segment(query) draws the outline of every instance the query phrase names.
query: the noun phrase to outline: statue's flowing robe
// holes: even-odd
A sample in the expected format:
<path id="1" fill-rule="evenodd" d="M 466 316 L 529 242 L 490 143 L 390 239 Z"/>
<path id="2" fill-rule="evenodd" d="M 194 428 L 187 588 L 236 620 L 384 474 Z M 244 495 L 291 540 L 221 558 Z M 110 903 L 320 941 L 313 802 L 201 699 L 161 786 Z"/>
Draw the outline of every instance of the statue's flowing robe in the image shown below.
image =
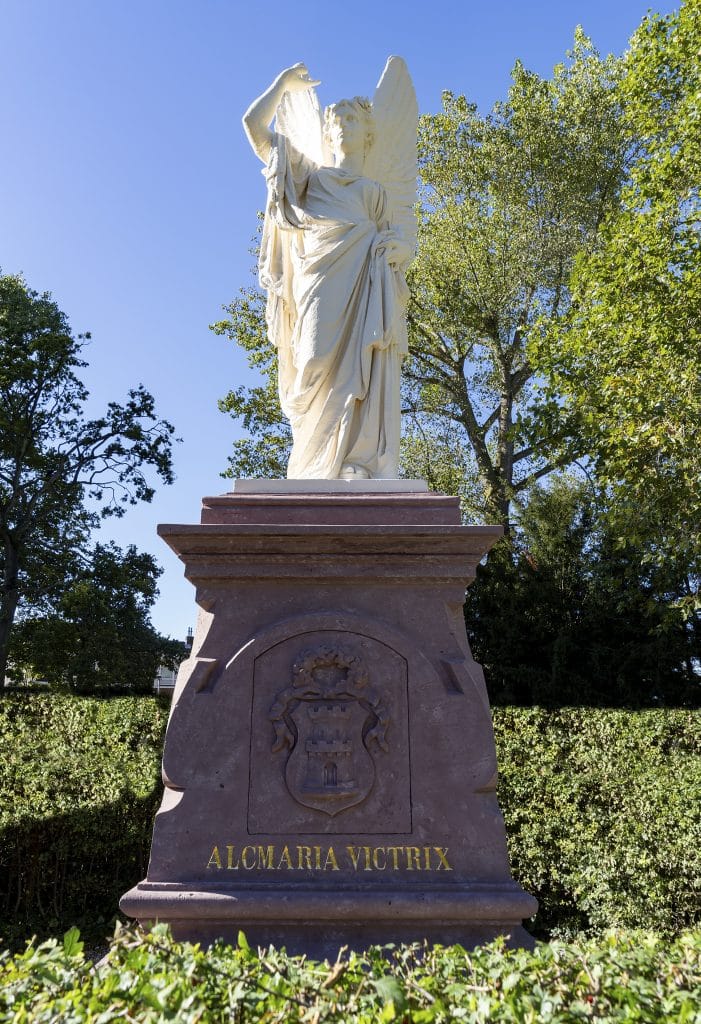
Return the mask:
<path id="1" fill-rule="evenodd" d="M 297 152 L 283 134 L 275 134 L 266 174 L 268 193 L 260 260 L 260 282 L 268 293 L 267 318 L 269 335 L 277 350 L 281 408 L 292 424 L 293 446 L 287 477 L 336 479 L 348 465 L 373 478 L 394 478 L 397 474 L 400 423 L 399 382 L 401 360 L 407 352 L 406 307 L 408 292 L 403 273 L 388 264 L 384 247 L 385 232 L 391 230 L 386 192 L 379 183 L 338 168 L 320 167 Z"/>

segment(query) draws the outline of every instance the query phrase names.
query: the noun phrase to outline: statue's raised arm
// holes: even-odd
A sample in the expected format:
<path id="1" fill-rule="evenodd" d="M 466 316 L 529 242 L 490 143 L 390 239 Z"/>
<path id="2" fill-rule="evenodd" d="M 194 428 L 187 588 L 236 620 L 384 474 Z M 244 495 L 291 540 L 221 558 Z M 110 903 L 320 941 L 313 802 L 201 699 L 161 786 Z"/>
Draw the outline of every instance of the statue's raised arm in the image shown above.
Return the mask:
<path id="1" fill-rule="evenodd" d="M 415 249 L 416 148 L 417 108 L 415 93 L 403 59 L 389 58 L 372 102 L 360 96 L 328 106 L 322 116 L 314 87 L 318 84 L 301 63 L 283 71 L 245 113 L 244 126 L 254 150 L 266 164 L 267 202 L 260 260 L 260 282 L 268 292 L 267 317 L 269 336 L 278 349 L 281 406 L 292 426 L 293 446 L 287 477 L 337 479 L 396 478 L 400 427 L 399 396 L 400 364 L 407 350 L 405 314 L 408 292 L 404 275 Z"/>
<path id="2" fill-rule="evenodd" d="M 302 61 L 282 71 L 265 92 L 252 103 L 243 117 L 244 129 L 253 149 L 265 164 L 268 160 L 273 137 L 270 127 L 278 108 L 285 97 L 291 97 L 299 93 L 306 93 L 321 82 L 311 79 L 307 67 Z"/>

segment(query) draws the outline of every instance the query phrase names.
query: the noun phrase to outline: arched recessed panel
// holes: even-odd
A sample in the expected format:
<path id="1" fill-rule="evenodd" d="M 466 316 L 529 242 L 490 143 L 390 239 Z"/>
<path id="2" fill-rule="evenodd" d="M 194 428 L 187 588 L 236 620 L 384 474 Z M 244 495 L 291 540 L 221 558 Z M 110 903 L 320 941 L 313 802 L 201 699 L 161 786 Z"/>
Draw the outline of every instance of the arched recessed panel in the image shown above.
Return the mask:
<path id="1" fill-rule="evenodd" d="M 248 833 L 269 835 L 304 834 L 382 834 L 411 832 L 411 772 L 408 715 L 407 661 L 391 647 L 361 632 L 316 629 L 296 634 L 278 642 L 257 656 L 254 664 L 248 814 Z"/>

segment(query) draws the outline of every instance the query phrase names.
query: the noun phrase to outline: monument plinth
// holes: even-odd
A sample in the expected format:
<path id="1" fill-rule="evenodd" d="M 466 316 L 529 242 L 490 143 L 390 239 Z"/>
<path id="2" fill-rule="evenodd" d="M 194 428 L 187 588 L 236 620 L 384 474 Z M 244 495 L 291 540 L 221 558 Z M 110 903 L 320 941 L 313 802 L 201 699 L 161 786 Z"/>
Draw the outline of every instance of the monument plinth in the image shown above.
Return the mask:
<path id="1" fill-rule="evenodd" d="M 162 525 L 158 531 L 184 562 L 200 608 L 192 655 L 180 668 L 166 737 L 163 765 L 165 795 L 157 816 L 147 878 L 122 898 L 121 910 L 143 922 L 168 921 L 177 938 L 209 942 L 220 936 L 235 942 L 241 928 L 252 943 L 285 945 L 289 951 L 334 956 L 341 944 L 359 948 L 377 942 L 422 940 L 473 945 L 507 933 L 516 945 L 530 942 L 520 922 L 535 912 L 537 902 L 510 878 L 503 822 L 495 796 L 496 764 L 491 720 L 482 671 L 470 655 L 463 618 L 464 593 L 479 561 L 502 532 L 500 527 L 461 527 L 457 498 L 384 487 L 363 493 L 361 482 L 336 482 L 315 493 L 291 493 L 288 485 L 204 499 L 201 525 Z"/>

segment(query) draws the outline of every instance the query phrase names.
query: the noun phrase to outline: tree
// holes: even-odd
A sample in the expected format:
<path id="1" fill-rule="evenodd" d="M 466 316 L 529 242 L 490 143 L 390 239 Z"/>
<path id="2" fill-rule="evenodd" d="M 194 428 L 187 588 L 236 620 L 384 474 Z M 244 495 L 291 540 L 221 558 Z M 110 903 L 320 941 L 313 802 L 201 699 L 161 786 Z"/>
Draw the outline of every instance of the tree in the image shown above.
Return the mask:
<path id="1" fill-rule="evenodd" d="M 51 614 L 23 619 L 14 629 L 10 649 L 12 668 L 75 692 L 150 692 L 159 665 L 175 666 L 186 656 L 185 643 L 161 637 L 151 626 L 149 614 L 158 594 L 156 582 L 162 571 L 151 555 L 139 552 L 132 545 L 124 552 L 115 545 L 98 544 L 76 572 Z"/>
<path id="2" fill-rule="evenodd" d="M 579 444 L 590 454 L 596 474 L 610 487 L 620 535 L 654 540 L 651 557 L 676 559 L 683 548 L 699 574 L 701 567 L 701 252 L 699 241 L 701 170 L 701 116 L 698 105 L 701 88 L 701 4 L 690 0 L 672 15 L 647 17 L 631 41 L 619 90 L 631 126 L 641 143 L 619 206 L 610 212 L 600 234 L 600 242 L 592 251 L 581 253 L 574 272 L 572 308 L 559 324 L 550 324 L 532 341 L 531 357 L 550 381 L 551 395 L 577 425 Z"/>
<path id="3" fill-rule="evenodd" d="M 471 514 L 508 525 L 511 501 L 558 462 L 557 429 L 533 446 L 529 420 L 538 414 L 532 385 L 533 371 L 526 354 L 527 333 L 538 317 L 558 320 L 568 308 L 568 277 L 577 251 L 592 242 L 605 214 L 616 201 L 630 148 L 616 93 L 620 62 L 611 57 L 602 60 L 579 30 L 568 63 L 558 65 L 549 81 L 516 64 L 508 99 L 483 118 L 465 98 L 445 93 L 443 113 L 421 118 L 419 141 L 421 182 L 418 257 L 410 274 L 412 291 L 409 320 L 411 354 L 404 371 L 405 472 L 422 474 L 437 461 L 431 454 L 437 441 L 446 446 Z M 229 317 L 213 327 L 242 345 L 264 380 L 258 388 L 233 390 L 220 405 L 240 419 L 253 437 L 236 444 L 228 475 L 251 472 L 281 476 L 288 438 L 277 403 L 273 352 L 266 338 L 261 295 L 254 289 L 245 291 L 228 309 Z"/>
<path id="4" fill-rule="evenodd" d="M 701 704 L 701 680 L 696 672 L 701 652 L 701 619 L 685 617 L 678 606 L 692 588 L 684 555 L 661 566 L 648 557 L 650 545 L 635 540 L 621 545 L 607 513 L 606 492 L 572 477 L 554 474 L 545 485 L 534 485 L 509 545 L 502 544 L 478 570 L 477 579 L 467 593 L 466 618 L 474 655 L 484 666 L 493 703 L 556 706 L 571 704 L 633 707 Z"/>
<path id="5" fill-rule="evenodd" d="M 129 504 L 151 500 L 153 490 L 144 472 L 150 466 L 164 482 L 172 482 L 171 450 L 173 426 L 156 418 L 153 397 L 141 386 L 130 391 L 125 405 L 110 402 L 103 416 L 88 420 L 82 408 L 89 394 L 75 372 L 85 365 L 79 356 L 86 336 L 73 337 L 66 317 L 47 294 L 37 295 L 18 276 L 0 276 L 0 679 L 4 679 L 10 634 L 21 599 L 34 604 L 59 593 L 76 552 L 100 516 L 122 515 Z M 98 511 L 90 512 L 83 501 L 88 496 Z"/>
<path id="6" fill-rule="evenodd" d="M 281 478 L 285 476 L 292 440 L 290 425 L 283 417 L 279 402 L 276 352 L 267 335 L 264 293 L 257 287 L 242 288 L 237 298 L 225 308 L 229 318 L 214 323 L 211 328 L 216 334 L 226 336 L 246 351 L 249 366 L 258 374 L 261 382 L 252 388 L 242 385 L 230 391 L 219 402 L 220 410 L 240 420 L 248 436 L 234 442 L 228 468 L 223 475 L 230 478 L 253 477 Z M 251 252 L 257 255 L 257 246 Z"/>
<path id="7" fill-rule="evenodd" d="M 540 418 L 539 398 L 526 348 L 529 332 L 536 322 L 558 323 L 569 306 L 569 275 L 577 252 L 592 245 L 604 216 L 616 202 L 631 150 L 616 91 L 620 62 L 612 56 L 602 60 L 579 29 L 568 62 L 557 65 L 549 81 L 515 64 L 508 99 L 484 118 L 464 97 L 445 93 L 443 113 L 422 118 L 420 130 L 421 207 L 418 257 L 411 274 L 410 339 L 411 357 L 406 368 L 406 404 L 412 429 L 449 430 L 469 457 L 461 467 L 474 495 L 472 514 L 509 526 L 511 502 L 527 492 L 532 483 L 569 458 L 557 442 L 564 426 L 553 419 L 534 445 L 532 426 Z"/>

